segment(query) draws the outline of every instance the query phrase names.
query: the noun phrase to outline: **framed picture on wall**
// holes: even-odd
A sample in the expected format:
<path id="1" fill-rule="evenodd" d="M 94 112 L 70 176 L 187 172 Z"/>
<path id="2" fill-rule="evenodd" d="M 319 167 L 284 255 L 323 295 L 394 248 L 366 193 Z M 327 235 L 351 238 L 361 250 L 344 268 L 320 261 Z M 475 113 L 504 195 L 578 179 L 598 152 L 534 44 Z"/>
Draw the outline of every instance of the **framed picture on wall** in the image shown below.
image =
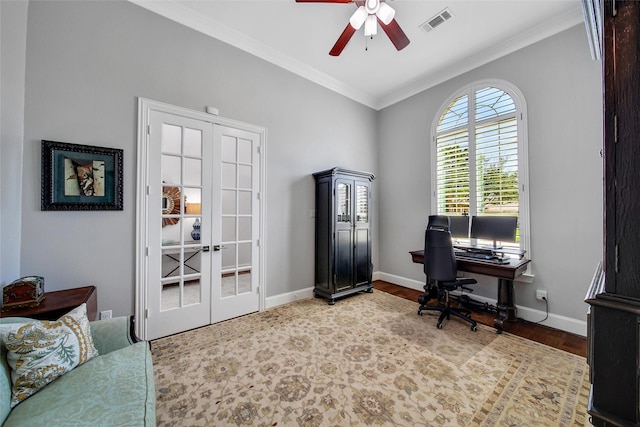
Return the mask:
<path id="1" fill-rule="evenodd" d="M 73 144 L 61 142 L 42 140 L 41 210 L 46 211 L 95 210 L 123 210 L 123 179 L 122 175 L 123 155 L 123 150 L 119 149 Z"/>

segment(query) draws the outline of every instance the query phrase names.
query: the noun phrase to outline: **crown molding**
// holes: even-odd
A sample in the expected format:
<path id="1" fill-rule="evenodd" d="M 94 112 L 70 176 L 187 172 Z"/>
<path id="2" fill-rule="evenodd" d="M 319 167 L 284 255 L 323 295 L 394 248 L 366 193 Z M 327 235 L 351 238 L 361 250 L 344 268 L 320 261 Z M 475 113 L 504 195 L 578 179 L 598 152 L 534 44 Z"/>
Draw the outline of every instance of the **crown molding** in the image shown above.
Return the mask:
<path id="1" fill-rule="evenodd" d="M 348 85 L 250 37 L 216 20 L 203 16 L 174 0 L 155 1 L 143 0 L 127 0 L 130 2 L 173 21 L 186 26 L 244 51 L 320 85 L 375 110 L 380 110 L 476 68 L 584 22 L 581 5 L 577 5 L 574 9 L 534 28 L 477 53 L 453 65 L 449 65 L 435 72 L 419 76 L 409 83 L 393 90 L 387 95 L 376 97 Z"/>
<path id="2" fill-rule="evenodd" d="M 186 26 L 237 48 L 318 84 L 371 108 L 376 105 L 376 98 L 362 91 L 357 90 L 348 85 L 329 76 L 285 54 L 241 33 L 218 21 L 201 15 L 174 0 L 155 1 L 141 0 L 130 0 L 128 1 L 173 21 Z"/>
<path id="3" fill-rule="evenodd" d="M 388 95 L 381 97 L 373 108 L 380 110 L 410 97 L 437 85 L 519 50 L 584 22 L 581 8 L 579 4 L 575 9 L 542 24 L 528 31 L 524 32 L 482 51 L 478 52 L 474 55 L 438 71 L 420 76 L 408 84 L 396 89 Z"/>

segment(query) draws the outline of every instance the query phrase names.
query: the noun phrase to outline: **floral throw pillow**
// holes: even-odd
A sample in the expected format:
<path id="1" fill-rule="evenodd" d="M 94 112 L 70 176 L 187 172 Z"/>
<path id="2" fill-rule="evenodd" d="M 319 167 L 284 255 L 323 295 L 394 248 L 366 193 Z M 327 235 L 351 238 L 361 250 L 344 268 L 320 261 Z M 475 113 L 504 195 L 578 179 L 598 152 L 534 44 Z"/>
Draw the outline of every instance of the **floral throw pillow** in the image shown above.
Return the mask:
<path id="1" fill-rule="evenodd" d="M 56 321 L 40 321 L 36 320 L 26 323 L 9 323 L 0 325 L 0 338 L 7 349 L 7 360 L 11 369 L 12 389 L 11 408 L 15 407 L 19 403 L 62 375 L 98 355 L 92 339 L 89 322 L 86 311 L 86 304 L 82 304 Z"/>

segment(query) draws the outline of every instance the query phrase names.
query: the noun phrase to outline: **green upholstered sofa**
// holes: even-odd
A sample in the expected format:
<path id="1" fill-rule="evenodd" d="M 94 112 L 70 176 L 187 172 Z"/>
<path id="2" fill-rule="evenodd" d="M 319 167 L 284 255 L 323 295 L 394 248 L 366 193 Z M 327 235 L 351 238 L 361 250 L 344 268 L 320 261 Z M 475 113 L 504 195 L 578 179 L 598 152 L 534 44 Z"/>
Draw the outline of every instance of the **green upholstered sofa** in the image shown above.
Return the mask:
<path id="1" fill-rule="evenodd" d="M 57 426 L 155 426 L 155 393 L 151 352 L 147 342 L 135 342 L 131 337 L 131 320 L 126 317 L 90 322 L 91 334 L 99 355 L 60 377 L 10 410 L 11 388 L 10 368 L 7 362 L 6 349 L 2 344 L 0 374 L 0 423 L 3 427 L 18 426 Z M 11 323 L 22 322 L 30 319 L 12 318 L 2 318 L 0 323 Z"/>

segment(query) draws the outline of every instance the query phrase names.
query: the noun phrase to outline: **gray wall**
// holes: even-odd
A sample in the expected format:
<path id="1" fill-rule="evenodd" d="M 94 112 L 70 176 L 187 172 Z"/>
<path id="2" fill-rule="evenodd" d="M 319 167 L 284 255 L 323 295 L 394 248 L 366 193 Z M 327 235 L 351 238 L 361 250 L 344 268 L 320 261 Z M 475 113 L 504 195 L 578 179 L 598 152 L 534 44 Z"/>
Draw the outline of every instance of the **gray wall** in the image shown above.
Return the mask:
<path id="1" fill-rule="evenodd" d="M 421 266 L 412 263 L 408 252 L 423 246 L 423 232 L 431 207 L 430 191 L 431 185 L 429 133 L 433 119 L 447 98 L 469 83 L 485 79 L 503 79 L 516 85 L 523 93 L 528 107 L 531 232 L 533 283 L 516 283 L 516 303 L 520 305 L 544 311 L 544 303 L 535 300 L 535 289 L 547 289 L 550 313 L 586 321 L 586 305 L 583 301 L 589 282 L 602 253 L 602 162 L 599 152 L 602 145 L 602 87 L 601 62 L 591 60 L 584 26 L 579 25 L 430 89 L 383 110 L 379 117 L 379 152 L 380 160 L 378 190 L 379 197 L 380 235 L 379 270 L 388 274 L 420 282 L 424 281 Z M 475 293 L 496 299 L 495 279 L 477 276 L 481 283 Z"/>
<path id="2" fill-rule="evenodd" d="M 0 94 L 0 165 L 0 287 L 18 278 L 20 273 L 21 221 L 21 208 L 22 166 L 25 82 L 24 80 L 25 66 L 27 17 L 28 2 L 0 2 Z"/>
<path id="3" fill-rule="evenodd" d="M 115 1 L 85 2 L 37 2 L 29 4 L 27 39 L 21 273 L 44 275 L 47 291 L 91 284 L 98 286 L 99 310 L 112 309 L 115 316 L 133 313 L 135 259 L 136 101 L 138 96 L 201 111 L 207 106 L 218 107 L 222 116 L 266 127 L 268 131 L 267 153 L 266 274 L 267 297 L 309 287 L 314 284 L 314 223 L 309 213 L 314 207 L 314 188 L 311 174 L 337 165 L 376 172 L 376 112 L 262 60 L 168 20 L 130 3 Z M 120 212 L 40 212 L 40 143 L 43 139 L 124 149 L 124 210 Z"/>

